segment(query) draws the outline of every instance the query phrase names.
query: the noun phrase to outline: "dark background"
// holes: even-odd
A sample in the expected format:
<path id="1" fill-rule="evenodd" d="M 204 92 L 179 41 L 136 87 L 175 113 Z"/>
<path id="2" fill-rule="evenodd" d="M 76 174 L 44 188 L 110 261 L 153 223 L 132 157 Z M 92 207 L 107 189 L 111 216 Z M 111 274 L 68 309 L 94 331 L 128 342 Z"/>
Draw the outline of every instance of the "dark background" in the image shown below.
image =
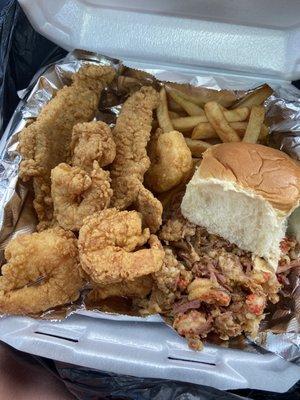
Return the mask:
<path id="1" fill-rule="evenodd" d="M 35 372 L 39 368 L 48 370 L 55 377 L 65 384 L 69 391 L 80 400 L 112 399 L 161 400 L 192 400 L 196 399 L 207 400 L 253 399 L 262 400 L 300 400 L 300 383 L 285 394 L 278 394 L 253 390 L 241 390 L 230 392 L 226 392 L 207 387 L 171 381 L 152 379 L 144 379 L 108 373 L 89 369 L 32 356 L 13 349 L 6 345 L 2 344 L 13 359 L 17 359 L 19 368 L 34 368 Z M 19 101 L 17 91 L 27 87 L 36 71 L 43 66 L 59 59 L 65 55 L 66 51 L 57 46 L 34 31 L 18 4 L 15 0 L 0 0 L 0 136 L 1 136 Z M 300 88 L 300 81 L 296 81 L 295 85 Z M 16 370 L 16 380 L 19 375 Z"/>

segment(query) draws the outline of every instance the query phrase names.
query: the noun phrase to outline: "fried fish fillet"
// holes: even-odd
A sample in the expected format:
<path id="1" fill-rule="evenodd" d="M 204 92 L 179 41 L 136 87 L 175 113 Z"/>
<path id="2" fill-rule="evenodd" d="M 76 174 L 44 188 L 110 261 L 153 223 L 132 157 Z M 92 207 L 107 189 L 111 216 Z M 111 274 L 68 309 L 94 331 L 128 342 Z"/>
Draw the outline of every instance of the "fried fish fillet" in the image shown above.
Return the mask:
<path id="1" fill-rule="evenodd" d="M 69 161 L 70 157 L 70 147 L 72 131 L 75 124 L 82 122 L 90 121 L 94 116 L 97 109 L 101 91 L 111 82 L 115 75 L 114 69 L 106 66 L 88 65 L 83 67 L 76 73 L 72 77 L 72 85 L 61 88 L 57 93 L 43 108 L 36 120 L 23 130 L 20 135 L 19 151 L 23 159 L 20 166 L 20 176 L 25 182 L 33 177 L 33 183 L 35 194 L 34 206 L 40 222 L 40 229 L 47 227 L 53 216 L 53 208 L 50 190 L 51 189 L 50 174 L 52 169 L 60 163 Z"/>
<path id="2" fill-rule="evenodd" d="M 113 131 L 114 138 L 116 145 L 116 156 L 111 168 L 112 187 L 113 191 L 112 206 L 122 211 L 132 205 L 142 214 L 144 225 L 150 229 L 151 233 L 155 233 L 161 224 L 162 220 L 162 205 L 143 185 L 143 181 L 144 175 L 150 165 L 150 161 L 146 151 L 147 144 L 150 138 L 152 118 L 152 112 L 158 106 L 159 100 L 159 94 L 151 87 L 143 87 L 129 97 L 123 106 L 115 127 Z"/>
<path id="3" fill-rule="evenodd" d="M 150 137 L 153 110 L 158 106 L 159 100 L 159 94 L 151 87 L 143 87 L 127 99 L 123 105 L 121 112 L 117 120 L 113 133 L 114 138 L 116 145 L 116 156 L 111 168 L 112 188 L 114 192 L 112 200 L 112 206 L 122 210 L 126 209 L 135 202 L 140 188 L 140 182 L 143 182 L 144 175 L 150 165 L 150 161 L 147 155 L 146 147 Z"/>

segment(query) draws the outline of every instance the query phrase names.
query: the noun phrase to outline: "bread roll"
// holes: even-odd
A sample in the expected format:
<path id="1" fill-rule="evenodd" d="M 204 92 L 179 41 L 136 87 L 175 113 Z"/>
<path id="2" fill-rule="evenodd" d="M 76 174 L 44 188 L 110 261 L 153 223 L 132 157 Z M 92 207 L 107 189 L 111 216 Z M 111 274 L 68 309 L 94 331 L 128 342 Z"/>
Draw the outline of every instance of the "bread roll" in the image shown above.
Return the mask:
<path id="1" fill-rule="evenodd" d="M 285 234 L 289 215 L 298 207 L 300 199 L 300 168 L 296 162 L 283 152 L 262 145 L 239 142 L 237 143 L 226 143 L 214 146 L 204 153 L 202 163 L 187 186 L 186 192 L 181 205 L 182 214 L 190 221 L 207 229 L 210 233 L 217 234 L 244 249 L 266 259 L 276 269 L 280 256 L 280 243 Z"/>

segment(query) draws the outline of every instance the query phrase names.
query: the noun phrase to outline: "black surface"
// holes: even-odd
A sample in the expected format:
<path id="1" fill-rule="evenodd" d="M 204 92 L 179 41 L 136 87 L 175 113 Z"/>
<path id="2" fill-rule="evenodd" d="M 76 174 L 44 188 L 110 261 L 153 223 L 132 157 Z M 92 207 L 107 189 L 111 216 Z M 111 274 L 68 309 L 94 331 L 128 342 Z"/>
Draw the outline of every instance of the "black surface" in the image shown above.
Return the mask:
<path id="1" fill-rule="evenodd" d="M 66 51 L 54 44 L 36 32 L 31 26 L 22 10 L 16 1 L 8 0 L 0 0 L 0 101 L 0 136 L 1 136 L 13 113 L 19 101 L 16 91 L 26 88 L 34 75 L 38 69 L 47 64 L 57 60 L 65 55 Z"/>
<path id="2" fill-rule="evenodd" d="M 121 399 L 126 400 L 213 400 L 248 400 L 252 399 L 261 400 L 300 400 L 300 382 L 287 392 L 282 394 L 245 389 L 234 391 L 222 391 L 209 387 L 167 380 L 151 379 L 144 379 L 99 371 L 89 369 L 40 357 L 30 355 L 26 353 L 18 351 L 10 347 L 11 356 L 18 359 L 21 359 L 23 364 L 34 365 L 38 364 L 49 371 L 58 379 L 63 382 L 69 391 L 79 400 L 117 400 Z"/>

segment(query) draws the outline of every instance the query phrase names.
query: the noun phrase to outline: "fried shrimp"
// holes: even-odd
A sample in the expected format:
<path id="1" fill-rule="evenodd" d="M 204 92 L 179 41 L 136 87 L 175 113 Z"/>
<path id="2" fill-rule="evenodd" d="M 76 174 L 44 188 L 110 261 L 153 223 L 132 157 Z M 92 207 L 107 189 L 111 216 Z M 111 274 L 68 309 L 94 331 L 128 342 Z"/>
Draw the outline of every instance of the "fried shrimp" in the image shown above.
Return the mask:
<path id="1" fill-rule="evenodd" d="M 143 87 L 129 97 L 124 104 L 113 131 L 113 134 L 116 145 L 116 156 L 111 168 L 112 188 L 114 192 L 112 200 L 112 205 L 118 209 L 123 210 L 131 205 L 136 200 L 139 189 L 139 183 L 143 181 L 144 175 L 150 165 L 150 161 L 147 155 L 146 147 L 150 137 L 152 118 L 152 113 L 159 103 L 159 94 L 151 87 Z"/>
<path id="2" fill-rule="evenodd" d="M 193 167 L 192 156 L 191 152 L 186 143 L 182 133 L 176 131 L 172 131 L 164 133 L 158 130 L 151 141 L 149 148 L 149 155 L 151 162 L 150 167 L 146 173 L 145 178 L 145 182 L 148 187 L 155 192 L 160 193 L 167 191 L 183 182 L 191 171 Z"/>
<path id="3" fill-rule="evenodd" d="M 80 123 L 74 126 L 72 133 L 71 150 L 73 154 L 72 159 L 72 165 L 80 167 L 88 172 L 93 169 L 93 162 L 97 161 L 100 167 L 106 166 L 112 163 L 116 154 L 116 146 L 110 128 L 105 122 L 99 121 L 91 121 L 93 122 Z"/>
<path id="4" fill-rule="evenodd" d="M 7 262 L 2 268 L 2 275 L 0 278 L 0 309 L 2 313 L 21 314 L 33 314 L 47 310 L 51 308 L 77 300 L 83 283 L 78 256 L 77 241 L 71 232 L 67 232 L 60 228 L 56 227 L 42 232 L 18 236 L 9 243 L 5 250 L 5 257 Z"/>
<path id="5" fill-rule="evenodd" d="M 157 271 L 161 268 L 164 257 L 164 252 L 160 243 L 155 235 L 150 235 L 149 228 L 142 230 L 142 220 L 140 214 L 135 211 L 122 211 L 112 208 L 97 213 L 85 219 L 84 224 L 80 230 L 79 235 L 79 240 L 80 260 L 83 268 L 93 281 L 98 284 L 106 285 L 123 281 L 131 281 L 137 278 Z M 150 248 L 137 249 L 148 243 Z"/>
<path id="6" fill-rule="evenodd" d="M 33 178 L 33 183 L 35 195 L 34 205 L 38 218 L 41 223 L 39 227 L 41 229 L 51 225 L 53 214 L 53 206 L 51 198 L 51 183 L 50 178 L 51 170 L 60 163 L 68 162 L 70 158 L 70 149 L 72 130 L 77 123 L 89 121 L 93 118 L 97 109 L 101 92 L 113 79 L 115 75 L 113 67 L 94 65 L 86 65 L 73 75 L 71 85 L 62 87 L 56 94 L 43 108 L 35 121 L 31 123 L 28 127 L 24 128 L 19 137 L 19 150 L 23 159 L 20 166 L 20 176 L 25 182 Z"/>
<path id="7" fill-rule="evenodd" d="M 151 292 L 153 285 L 153 280 L 150 274 L 146 276 L 143 276 L 132 281 L 123 282 L 112 284 L 105 286 L 97 286 L 93 288 L 91 292 L 87 294 L 87 299 L 89 303 L 97 303 L 97 302 L 108 298 L 118 296 L 116 297 L 139 298 L 144 298 Z"/>
<path id="8" fill-rule="evenodd" d="M 79 230 L 83 223 L 84 218 L 96 212 L 108 208 L 112 194 L 110 186 L 109 172 L 105 171 L 99 167 L 98 163 L 94 160 L 93 170 L 89 173 L 78 167 L 72 167 L 65 163 L 60 164 L 52 170 L 51 175 L 52 184 L 51 188 L 51 192 L 53 200 L 54 210 L 54 216 L 59 225 L 64 229 L 73 230 Z"/>

